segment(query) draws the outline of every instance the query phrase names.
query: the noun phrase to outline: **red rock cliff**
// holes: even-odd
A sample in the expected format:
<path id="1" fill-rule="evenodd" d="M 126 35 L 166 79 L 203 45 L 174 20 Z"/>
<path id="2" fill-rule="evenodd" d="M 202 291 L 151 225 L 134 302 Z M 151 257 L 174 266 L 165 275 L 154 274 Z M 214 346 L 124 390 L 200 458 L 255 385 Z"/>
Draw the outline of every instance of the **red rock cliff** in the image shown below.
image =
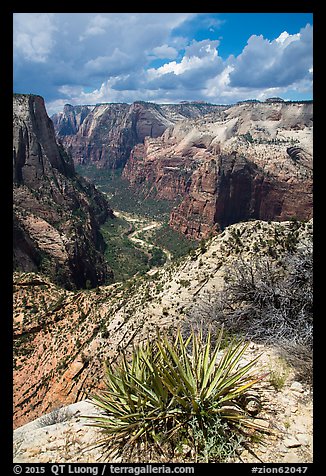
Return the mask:
<path id="1" fill-rule="evenodd" d="M 145 137 L 158 138 L 167 128 L 188 117 L 192 118 L 201 117 L 208 113 L 219 114 L 228 107 L 208 104 L 195 103 L 162 105 L 139 101 L 132 104 L 116 103 L 100 104 L 92 107 L 88 106 L 76 106 L 66 105 L 63 112 L 52 117 L 57 135 L 73 157 L 75 164 L 93 164 L 98 167 L 111 168 L 120 168 L 124 166 L 129 157 L 131 150 L 136 144 L 143 143 Z"/>
<path id="2" fill-rule="evenodd" d="M 169 129 L 158 139 L 146 139 L 144 145 L 133 148 L 123 174 L 137 189 L 148 190 L 159 198 L 181 199 L 180 205 L 171 212 L 170 226 L 195 239 L 206 237 L 217 229 L 239 221 L 251 219 L 284 220 L 294 217 L 305 220 L 312 218 L 312 104 L 282 103 L 260 104 L 241 104 L 224 112 L 223 116 L 184 121 Z"/>

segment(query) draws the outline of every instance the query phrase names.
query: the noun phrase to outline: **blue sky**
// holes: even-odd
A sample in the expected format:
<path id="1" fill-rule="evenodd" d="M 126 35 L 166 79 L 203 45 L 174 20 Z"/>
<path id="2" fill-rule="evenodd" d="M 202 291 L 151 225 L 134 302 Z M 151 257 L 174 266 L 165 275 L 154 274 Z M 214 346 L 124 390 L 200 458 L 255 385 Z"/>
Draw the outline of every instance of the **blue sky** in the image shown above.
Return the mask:
<path id="1" fill-rule="evenodd" d="M 219 104 L 228 104 L 245 99 L 265 99 L 272 96 L 280 96 L 286 99 L 312 99 L 313 49 L 313 15 L 307 13 L 16 13 L 13 17 L 14 75 L 14 92 L 39 94 L 44 97 L 49 115 L 61 110 L 64 104 L 94 104 L 102 102 L 132 102 L 136 100 L 143 100 L 162 103 L 186 100 L 201 100 Z"/>

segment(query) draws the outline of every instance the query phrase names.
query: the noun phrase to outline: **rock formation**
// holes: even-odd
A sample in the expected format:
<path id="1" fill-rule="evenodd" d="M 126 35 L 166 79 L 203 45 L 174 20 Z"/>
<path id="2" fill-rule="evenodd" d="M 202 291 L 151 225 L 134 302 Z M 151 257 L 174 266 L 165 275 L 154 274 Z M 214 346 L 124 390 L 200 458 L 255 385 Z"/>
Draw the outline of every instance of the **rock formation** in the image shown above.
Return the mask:
<path id="1" fill-rule="evenodd" d="M 14 273 L 14 295 L 14 425 L 18 427 L 58 407 L 84 399 L 99 389 L 104 370 L 103 363 L 108 359 L 115 359 L 120 349 L 130 350 L 133 344 L 155 336 L 157 329 L 182 325 L 188 314 L 201 302 L 207 303 L 207 296 L 223 292 L 226 279 L 241 255 L 243 260 L 258 255 L 262 259 L 269 255 L 272 247 L 274 257 L 281 258 L 287 251 L 288 243 L 294 243 L 297 250 L 312 244 L 313 222 L 297 223 L 295 229 L 292 222 L 273 222 L 251 221 L 232 225 L 206 243 L 206 248 L 200 247 L 181 261 L 159 269 L 155 277 L 145 276 L 136 276 L 126 282 L 120 282 L 90 290 L 69 291 L 56 286 L 48 279 L 33 273 Z"/>
<path id="2" fill-rule="evenodd" d="M 59 137 L 69 135 L 73 135 L 77 133 L 82 124 L 84 120 L 94 107 L 92 106 L 83 105 L 79 106 L 73 106 L 69 104 L 65 104 L 64 108 L 62 113 L 54 114 L 53 119 L 55 129 Z"/>
<path id="3" fill-rule="evenodd" d="M 231 107 L 197 103 L 185 103 L 173 105 L 159 105 L 141 102 L 126 104 L 107 104 L 99 105 L 89 112 L 75 134 L 63 135 L 58 117 L 54 118 L 58 133 L 77 163 L 92 163 L 98 166 L 113 168 L 124 167 L 123 175 L 134 187 L 135 192 L 139 191 L 151 198 L 166 199 L 180 205 L 171 212 L 170 226 L 195 239 L 205 238 L 212 232 L 238 221 L 251 219 L 284 220 L 294 217 L 305 220 L 312 217 L 312 142 L 313 108 L 312 102 L 273 101 L 264 102 L 243 102 Z M 70 105 L 63 113 L 67 120 L 72 119 L 73 123 L 70 128 L 66 124 L 66 130 L 73 130 L 76 115 L 81 114 L 81 106 L 76 106 L 74 116 Z"/>
<path id="4" fill-rule="evenodd" d="M 312 217 L 312 103 L 284 103 L 243 103 L 227 109 L 218 117 L 207 116 L 193 120 L 185 120 L 166 130 L 162 136 L 156 139 L 145 138 L 144 145 L 134 147 L 122 174 L 135 186 L 155 196 L 172 200 L 179 198 L 182 203 L 171 212 L 170 225 L 195 239 L 205 238 L 217 229 L 239 221 L 251 219 L 276 220 L 286 220 L 292 217 L 307 220 Z"/>
<path id="5" fill-rule="evenodd" d="M 120 103 L 99 104 L 92 108 L 85 106 L 76 106 L 66 105 L 62 113 L 56 114 L 52 117 L 57 135 L 70 153 L 76 163 L 85 164 L 92 163 L 99 167 L 120 168 L 124 166 L 134 145 L 143 142 L 145 137 L 159 137 L 170 126 L 183 119 L 199 117 L 207 113 L 214 111 L 218 113 L 227 107 L 201 103 L 195 103 L 163 105 L 139 101 L 132 104 Z M 76 130 L 77 123 L 79 126 Z"/>
<path id="6" fill-rule="evenodd" d="M 191 324 L 192 313 L 202 309 L 212 296 L 225 296 L 226 284 L 240 257 L 244 263 L 254 257 L 262 261 L 268 257 L 283 276 L 282 259 L 290 253 L 295 260 L 301 251 L 312 252 L 313 221 L 282 221 L 292 217 L 308 220 L 312 215 L 312 104 L 278 102 L 240 104 L 231 108 L 198 104 L 182 104 L 177 107 L 148 105 L 141 103 L 131 105 L 101 105 L 91 108 L 66 107 L 60 126 L 64 145 L 71 143 L 70 153 L 101 166 L 119 167 L 126 162 L 123 174 L 135 188 L 154 196 L 180 202 L 169 217 L 171 226 L 194 238 L 206 237 L 220 227 L 225 229 L 180 261 L 158 269 L 156 275 L 135 276 L 129 280 L 88 290 L 74 289 L 102 284 L 111 275 L 104 262 L 102 251 L 104 246 L 98 227 L 113 213 L 103 196 L 89 183 L 76 174 L 72 157 L 56 140 L 53 125 L 47 116 L 42 97 L 29 95 L 14 95 L 13 171 L 14 179 L 14 251 L 15 269 L 13 286 L 14 384 L 14 427 L 19 427 L 62 406 L 83 400 L 102 388 L 105 361 L 117 359 L 122 348 L 129 355 L 134 344 L 152 339 L 159 329 L 169 328 L 172 334 L 180 326 Z M 283 436 L 290 430 L 297 438 L 269 446 L 277 451 L 266 456 L 266 461 L 311 461 L 310 428 L 306 456 L 302 451 L 288 455 L 284 449 L 305 445 L 306 426 L 294 427 L 293 412 L 297 422 L 311 420 L 311 408 L 305 413 L 291 392 L 299 389 L 308 398 L 308 388 L 295 381 L 291 368 L 291 378 L 286 377 L 285 391 L 290 398 L 284 402 L 268 380 L 262 391 L 267 400 L 266 415 Z M 260 371 L 266 375 L 277 362 L 276 350 L 269 345 L 250 342 L 251 357 L 264 353 Z M 58 441 L 46 441 L 41 461 L 53 461 L 52 449 L 57 449 Z M 20 438 L 15 443 L 23 449 L 16 462 L 30 460 L 31 455 Z M 72 448 L 67 438 L 58 444 Z M 59 458 L 65 463 L 70 456 Z"/>
<path id="7" fill-rule="evenodd" d="M 25 271 L 40 271 L 49 275 L 57 282 L 67 287 L 83 287 L 87 284 L 93 286 L 103 283 L 110 277 L 111 273 L 104 261 L 103 254 L 104 243 L 98 228 L 109 216 L 113 217 L 113 213 L 103 195 L 98 192 L 93 185 L 75 173 L 73 162 L 62 146 L 57 143 L 53 125 L 46 112 L 43 99 L 39 96 L 15 94 L 13 103 L 14 123 L 13 136 L 14 222 L 14 268 Z"/>

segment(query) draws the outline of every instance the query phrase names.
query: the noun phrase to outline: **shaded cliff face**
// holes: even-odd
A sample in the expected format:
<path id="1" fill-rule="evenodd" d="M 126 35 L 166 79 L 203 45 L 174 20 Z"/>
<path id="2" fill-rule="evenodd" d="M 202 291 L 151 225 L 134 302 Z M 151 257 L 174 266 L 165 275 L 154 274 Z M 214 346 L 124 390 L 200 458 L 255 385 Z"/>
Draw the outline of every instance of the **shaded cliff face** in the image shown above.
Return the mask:
<path id="1" fill-rule="evenodd" d="M 105 199 L 92 185 L 75 173 L 73 162 L 61 146 L 57 144 L 53 125 L 46 112 L 42 97 L 31 95 L 14 95 L 13 104 L 13 169 L 14 191 L 13 195 L 14 213 L 14 268 L 25 271 L 38 270 L 48 275 L 58 283 L 67 287 L 84 287 L 88 284 L 94 286 L 105 282 L 112 274 L 105 263 L 103 255 L 104 243 L 98 228 L 113 213 Z"/>
<path id="2" fill-rule="evenodd" d="M 193 174 L 188 192 L 179 206 L 170 213 L 170 226 L 195 239 L 206 238 L 212 233 L 231 224 L 250 219 L 254 219 L 284 221 L 294 217 L 301 220 L 309 220 L 312 216 L 313 201 L 312 196 L 312 180 L 302 181 L 288 181 L 266 174 L 255 164 L 237 153 L 229 155 L 221 155 L 217 161 L 212 160 L 200 166 Z"/>
<path id="3" fill-rule="evenodd" d="M 81 126 L 87 116 L 93 108 L 93 106 L 82 105 L 80 106 L 73 106 L 69 104 L 66 104 L 62 113 L 55 114 L 51 119 L 52 119 L 55 129 L 59 137 L 68 135 L 72 135 L 76 134 L 78 130 Z"/>
<path id="4" fill-rule="evenodd" d="M 87 164 L 92 163 L 99 167 L 116 168 L 122 168 L 129 158 L 130 152 L 135 145 L 143 142 L 146 137 L 159 137 L 169 127 L 186 118 L 192 118 L 201 117 L 209 112 L 218 114 L 227 107 L 198 103 L 161 105 L 139 101 L 132 104 L 120 103 L 100 104 L 91 109 L 86 106 L 65 106 L 63 113 L 57 114 L 52 117 L 57 135 L 70 153 L 76 164 Z"/>
<path id="5" fill-rule="evenodd" d="M 172 200 L 180 198 L 181 204 L 171 212 L 170 226 L 195 239 L 205 238 L 211 233 L 230 224 L 249 219 L 284 220 L 294 217 L 305 220 L 312 218 L 312 133 L 313 109 L 311 103 L 260 103 L 236 105 L 221 113 L 194 120 L 185 120 L 170 128 L 158 139 L 146 139 L 144 145 L 134 147 L 122 175 L 135 186 L 155 196 Z"/>
<path id="6" fill-rule="evenodd" d="M 14 123 L 13 134 L 13 153 L 14 181 L 29 186 L 35 186 L 42 182 L 46 173 L 50 173 L 55 170 L 66 176 L 70 176 L 74 174 L 74 167 L 68 156 L 64 156 L 60 150 L 56 141 L 53 125 L 45 110 L 43 98 L 31 95 L 19 95 L 15 94 L 13 98 L 13 119 Z"/>

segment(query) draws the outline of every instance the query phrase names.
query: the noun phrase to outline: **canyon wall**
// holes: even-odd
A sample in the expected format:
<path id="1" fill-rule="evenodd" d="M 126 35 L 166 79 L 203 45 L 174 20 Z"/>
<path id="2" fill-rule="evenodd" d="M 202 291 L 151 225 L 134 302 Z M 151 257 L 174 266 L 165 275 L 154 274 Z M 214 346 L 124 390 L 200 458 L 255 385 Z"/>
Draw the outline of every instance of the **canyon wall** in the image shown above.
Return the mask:
<path id="1" fill-rule="evenodd" d="M 106 104 L 94 106 L 81 123 L 81 106 L 75 106 L 75 117 L 70 106 L 62 114 L 54 118 L 57 134 L 68 149 L 76 163 L 94 164 L 99 167 L 118 168 L 123 167 L 123 177 L 129 181 L 135 192 L 153 198 L 170 200 L 171 204 L 180 203 L 170 215 L 170 226 L 195 239 L 205 238 L 212 232 L 238 221 L 252 219 L 275 220 L 283 221 L 292 218 L 307 220 L 312 217 L 313 105 L 311 101 L 301 102 L 268 101 L 264 102 L 245 102 L 230 106 L 221 106 L 202 103 L 191 103 L 168 105 L 139 102 L 131 104 Z M 70 131 L 79 120 L 80 125 L 76 133 L 63 136 L 59 117 L 71 123 Z"/>
<path id="2" fill-rule="evenodd" d="M 13 99 L 13 181 L 14 269 L 25 271 L 40 271 L 50 276 L 57 282 L 69 288 L 76 287 L 95 286 L 108 280 L 112 274 L 105 263 L 103 254 L 104 243 L 98 227 L 110 216 L 113 217 L 113 213 L 103 195 L 98 192 L 93 185 L 75 173 L 73 161 L 61 146 L 57 143 L 52 122 L 47 115 L 43 98 L 33 95 L 15 95 Z"/>
<path id="3" fill-rule="evenodd" d="M 143 142 L 145 137 L 159 137 L 167 128 L 184 119 L 199 117 L 208 112 L 214 112 L 218 114 L 227 107 L 202 103 L 166 104 L 161 105 L 139 101 L 131 104 L 117 103 L 99 104 L 95 106 L 76 106 L 66 105 L 62 113 L 55 114 L 52 118 L 57 135 L 74 160 L 75 164 L 94 164 L 98 167 L 111 168 L 122 168 L 129 158 L 130 152 L 135 145 Z"/>
<path id="4" fill-rule="evenodd" d="M 308 220 L 312 217 L 313 205 L 313 186 L 312 175 L 313 157 L 312 136 L 313 114 L 312 103 L 259 103 L 251 104 L 245 103 L 229 108 L 219 117 L 206 116 L 201 118 L 185 120 L 166 130 L 162 136 L 156 139 L 145 139 L 144 145 L 135 146 L 122 174 L 134 187 L 158 197 L 173 200 L 179 197 L 180 205 L 171 212 L 170 226 L 195 239 L 205 238 L 211 233 L 230 224 L 249 219 L 257 219 L 282 221 L 292 218 Z"/>

